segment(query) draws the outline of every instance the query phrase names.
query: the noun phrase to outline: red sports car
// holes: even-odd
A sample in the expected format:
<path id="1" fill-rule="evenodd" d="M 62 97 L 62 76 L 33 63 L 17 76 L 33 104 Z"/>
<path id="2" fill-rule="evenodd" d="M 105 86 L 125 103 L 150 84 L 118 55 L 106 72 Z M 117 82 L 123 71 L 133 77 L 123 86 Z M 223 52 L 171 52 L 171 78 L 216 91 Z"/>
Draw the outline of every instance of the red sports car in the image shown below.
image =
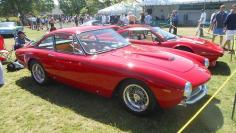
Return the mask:
<path id="1" fill-rule="evenodd" d="M 216 62 L 219 57 L 223 56 L 224 51 L 220 46 L 209 41 L 201 38 L 191 37 L 181 36 L 177 36 L 163 30 L 158 27 L 139 26 L 130 26 L 126 27 L 123 27 L 125 28 L 118 31 L 123 37 L 128 38 L 129 38 L 131 43 L 137 44 L 148 45 L 166 47 L 173 48 L 190 52 L 203 56 L 209 59 L 210 61 L 210 65 L 215 67 L 216 63 Z"/>
<path id="2" fill-rule="evenodd" d="M 47 34 L 41 39 L 35 43 L 27 44 L 22 48 L 16 51 L 17 59 L 31 71 L 32 77 L 38 84 L 46 84 L 50 78 L 58 81 L 84 90 L 93 93 L 107 97 L 110 97 L 116 94 L 120 97 L 122 104 L 130 111 L 136 114 L 145 114 L 151 111 L 156 107 L 169 108 L 175 106 L 180 103 L 188 104 L 192 104 L 200 100 L 206 95 L 207 91 L 206 83 L 210 80 L 211 75 L 207 68 L 209 62 L 206 58 L 187 52 L 177 50 L 158 47 L 138 45 L 132 45 L 120 35 L 112 29 L 98 26 L 86 26 L 83 27 L 60 29 Z"/>

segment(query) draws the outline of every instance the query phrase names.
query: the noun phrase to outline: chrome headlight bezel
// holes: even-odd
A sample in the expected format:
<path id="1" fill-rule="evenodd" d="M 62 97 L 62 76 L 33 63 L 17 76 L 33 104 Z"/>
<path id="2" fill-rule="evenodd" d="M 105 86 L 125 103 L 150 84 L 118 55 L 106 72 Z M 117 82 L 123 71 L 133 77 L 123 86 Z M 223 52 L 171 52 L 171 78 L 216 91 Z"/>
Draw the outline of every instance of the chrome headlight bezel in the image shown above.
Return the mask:
<path id="1" fill-rule="evenodd" d="M 192 90 L 192 84 L 190 82 L 186 82 L 185 85 L 184 91 L 184 95 L 187 99 L 188 98 L 191 96 Z"/>
<path id="2" fill-rule="evenodd" d="M 210 64 L 209 59 L 205 58 L 204 61 L 204 65 L 207 69 L 208 68 Z"/>

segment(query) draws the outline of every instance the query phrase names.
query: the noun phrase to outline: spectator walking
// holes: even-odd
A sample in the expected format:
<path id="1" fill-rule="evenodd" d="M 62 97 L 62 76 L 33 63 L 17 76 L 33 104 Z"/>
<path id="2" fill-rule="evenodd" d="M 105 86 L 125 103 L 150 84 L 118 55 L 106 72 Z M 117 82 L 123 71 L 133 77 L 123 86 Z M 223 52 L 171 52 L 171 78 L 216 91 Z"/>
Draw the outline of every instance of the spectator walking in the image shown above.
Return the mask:
<path id="1" fill-rule="evenodd" d="M 169 32 L 172 33 L 171 31 L 172 31 L 173 28 L 173 34 L 177 35 L 177 31 L 178 19 L 177 11 L 175 10 L 173 10 L 171 15 L 170 18 L 170 23 Z"/>
<path id="2" fill-rule="evenodd" d="M 54 26 L 55 22 L 55 21 L 54 17 L 51 17 L 49 21 L 50 27 L 51 28 Z"/>
<path id="3" fill-rule="evenodd" d="M 126 13 L 124 18 L 123 22 L 124 20 L 124 25 L 128 25 L 129 24 L 129 20 L 127 15 Z"/>
<path id="4" fill-rule="evenodd" d="M 80 23 L 83 24 L 84 22 L 84 17 L 82 16 L 80 16 Z"/>
<path id="5" fill-rule="evenodd" d="M 217 13 L 216 14 L 213 21 L 214 25 L 213 35 L 212 42 L 216 41 L 215 40 L 215 37 L 218 36 L 220 36 L 220 45 L 222 45 L 224 32 L 224 23 L 226 19 L 227 15 L 225 12 L 225 6 L 223 5 L 220 6 L 220 11 Z"/>
<path id="6" fill-rule="evenodd" d="M 40 25 L 41 21 L 40 17 L 37 17 L 36 21 L 36 25 L 38 32 L 40 29 Z"/>
<path id="7" fill-rule="evenodd" d="M 214 24 L 214 19 L 217 12 L 218 11 L 216 11 L 212 13 L 211 16 L 210 21 L 210 25 L 208 31 L 208 33 L 213 30 L 214 26 L 213 28 Z"/>
<path id="8" fill-rule="evenodd" d="M 74 21 L 77 28 L 78 25 L 78 18 L 77 14 L 74 18 Z"/>
<path id="9" fill-rule="evenodd" d="M 141 24 L 145 24 L 145 15 L 146 14 L 142 13 L 140 15 L 140 22 Z"/>
<path id="10" fill-rule="evenodd" d="M 137 19 L 135 15 L 131 12 L 129 12 L 128 16 L 129 24 L 135 24 Z"/>
<path id="11" fill-rule="evenodd" d="M 147 25 L 151 25 L 152 21 L 152 17 L 148 12 L 147 15 L 145 17 L 145 24 Z"/>
<path id="12" fill-rule="evenodd" d="M 236 4 L 233 4 L 232 7 L 232 12 L 228 15 L 224 24 L 225 25 L 226 33 L 226 40 L 223 46 L 224 49 L 226 50 L 230 49 L 230 43 L 232 39 L 233 41 L 235 34 L 236 36 Z M 228 49 L 225 47 L 228 46 Z"/>
<path id="13" fill-rule="evenodd" d="M 49 30 L 48 23 L 49 25 L 49 21 L 47 16 L 45 19 L 44 18 L 46 30 Z"/>
<path id="14" fill-rule="evenodd" d="M 60 15 L 58 19 L 59 21 L 60 29 L 62 29 L 62 16 Z"/>
<path id="15" fill-rule="evenodd" d="M 102 24 L 106 24 L 106 16 L 104 15 L 102 15 Z"/>
<path id="16" fill-rule="evenodd" d="M 198 34 L 198 32 L 200 37 L 204 37 L 203 29 L 206 22 L 206 16 L 207 18 L 205 10 L 203 9 L 200 11 L 202 12 L 199 20 L 198 21 L 198 29 L 196 33 L 196 37 Z"/>

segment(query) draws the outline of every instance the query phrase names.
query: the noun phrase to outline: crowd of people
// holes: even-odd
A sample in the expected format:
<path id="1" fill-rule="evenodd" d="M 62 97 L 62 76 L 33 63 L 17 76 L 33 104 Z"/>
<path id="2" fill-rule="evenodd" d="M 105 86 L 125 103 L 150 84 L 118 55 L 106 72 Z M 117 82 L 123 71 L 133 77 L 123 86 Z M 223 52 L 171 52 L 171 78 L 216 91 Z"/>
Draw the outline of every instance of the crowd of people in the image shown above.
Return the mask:
<path id="1" fill-rule="evenodd" d="M 231 49 L 230 47 L 230 43 L 232 39 L 233 41 L 233 36 L 236 35 L 236 4 L 232 5 L 232 8 L 229 13 L 226 13 L 224 5 L 221 5 L 219 10 L 212 13 L 210 20 L 210 24 L 208 32 L 210 31 L 214 32 L 212 34 L 212 42 L 215 42 L 215 39 L 218 35 L 220 38 L 220 44 L 226 51 Z M 206 17 L 207 19 L 206 13 L 204 9 L 202 9 L 202 12 L 199 21 L 198 31 L 200 31 L 200 37 L 204 37 L 204 33 L 203 29 L 205 24 L 206 24 Z M 225 41 L 223 44 L 224 37 L 225 35 Z M 197 36 L 197 33 L 196 34 Z"/>

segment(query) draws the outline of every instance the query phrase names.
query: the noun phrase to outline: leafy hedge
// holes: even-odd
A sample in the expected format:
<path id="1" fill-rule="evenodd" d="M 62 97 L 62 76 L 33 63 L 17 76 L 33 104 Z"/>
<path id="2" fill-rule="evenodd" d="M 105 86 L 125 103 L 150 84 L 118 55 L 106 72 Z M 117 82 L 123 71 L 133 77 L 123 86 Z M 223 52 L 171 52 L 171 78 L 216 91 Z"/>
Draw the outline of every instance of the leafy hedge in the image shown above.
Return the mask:
<path id="1" fill-rule="evenodd" d="M 19 23 L 20 21 L 18 17 L 8 17 L 9 21 L 11 22 L 15 22 Z M 5 22 L 7 18 L 0 17 L 0 22 Z"/>

